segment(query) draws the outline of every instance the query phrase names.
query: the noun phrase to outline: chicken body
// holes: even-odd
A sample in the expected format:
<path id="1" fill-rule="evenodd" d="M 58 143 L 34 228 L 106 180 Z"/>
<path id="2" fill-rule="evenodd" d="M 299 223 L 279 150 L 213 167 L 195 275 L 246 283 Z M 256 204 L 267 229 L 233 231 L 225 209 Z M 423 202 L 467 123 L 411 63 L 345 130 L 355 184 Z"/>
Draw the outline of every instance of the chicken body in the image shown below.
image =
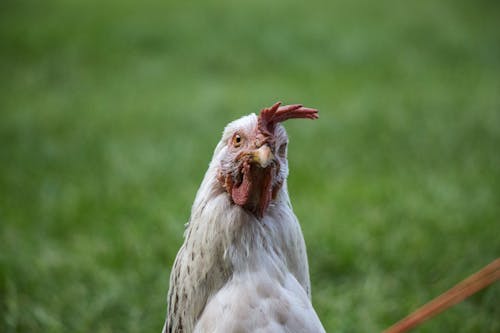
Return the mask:
<path id="1" fill-rule="evenodd" d="M 268 132 L 263 140 L 262 112 L 260 117 L 254 114 L 242 118 L 229 124 L 215 150 L 213 158 L 196 197 L 185 233 L 185 241 L 178 253 L 171 273 L 167 316 L 163 332 L 214 332 L 325 332 L 311 304 L 308 265 L 305 244 L 299 223 L 292 210 L 286 186 L 288 167 L 286 156 L 287 134 L 280 124 L 270 127 L 272 138 Z M 277 104 L 274 111 L 287 110 Z"/>

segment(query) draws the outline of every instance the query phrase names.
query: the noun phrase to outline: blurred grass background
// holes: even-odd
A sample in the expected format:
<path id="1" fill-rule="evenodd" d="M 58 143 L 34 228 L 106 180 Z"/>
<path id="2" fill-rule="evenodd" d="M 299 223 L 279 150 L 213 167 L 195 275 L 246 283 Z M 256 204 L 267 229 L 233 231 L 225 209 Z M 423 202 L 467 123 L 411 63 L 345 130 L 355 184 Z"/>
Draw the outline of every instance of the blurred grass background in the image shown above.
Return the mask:
<path id="1" fill-rule="evenodd" d="M 0 4 L 0 307 L 2 332 L 159 332 L 165 316 L 169 269 L 182 240 L 183 225 L 189 217 L 190 207 L 224 125 L 232 120 L 280 100 L 320 108 L 319 122 L 287 122 L 291 142 L 289 190 L 308 245 L 314 304 L 328 332 L 375 332 L 383 329 L 500 255 L 500 6 L 498 1 L 423 0 L 418 2 L 378 1 L 165 1 L 24 1 L 4 0 Z M 496 284 L 425 324 L 418 332 L 500 332 L 500 286 Z"/>

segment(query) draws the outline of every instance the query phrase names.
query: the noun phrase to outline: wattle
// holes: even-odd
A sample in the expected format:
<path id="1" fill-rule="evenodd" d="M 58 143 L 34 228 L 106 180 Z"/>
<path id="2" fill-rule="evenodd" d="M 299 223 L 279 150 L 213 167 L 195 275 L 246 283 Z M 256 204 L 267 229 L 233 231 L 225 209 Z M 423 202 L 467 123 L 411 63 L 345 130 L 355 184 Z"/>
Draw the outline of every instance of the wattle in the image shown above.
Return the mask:
<path id="1" fill-rule="evenodd" d="M 241 184 L 233 185 L 231 192 L 231 196 L 234 203 L 254 213 L 257 217 L 262 218 L 272 198 L 272 189 L 273 169 L 270 167 L 263 169 L 256 166 L 251 166 L 250 168 L 246 168 L 243 172 Z"/>

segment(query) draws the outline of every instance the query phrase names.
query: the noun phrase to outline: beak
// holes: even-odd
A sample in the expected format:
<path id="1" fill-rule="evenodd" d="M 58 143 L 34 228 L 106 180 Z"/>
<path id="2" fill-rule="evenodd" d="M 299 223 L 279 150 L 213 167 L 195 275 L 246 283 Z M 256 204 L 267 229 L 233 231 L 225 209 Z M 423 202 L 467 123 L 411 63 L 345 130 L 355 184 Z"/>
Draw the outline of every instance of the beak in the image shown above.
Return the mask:
<path id="1" fill-rule="evenodd" d="M 255 150 L 251 153 L 251 161 L 259 164 L 261 168 L 265 168 L 269 166 L 273 161 L 274 160 L 274 156 L 271 151 L 270 147 L 266 144 L 263 144 L 259 149 Z"/>

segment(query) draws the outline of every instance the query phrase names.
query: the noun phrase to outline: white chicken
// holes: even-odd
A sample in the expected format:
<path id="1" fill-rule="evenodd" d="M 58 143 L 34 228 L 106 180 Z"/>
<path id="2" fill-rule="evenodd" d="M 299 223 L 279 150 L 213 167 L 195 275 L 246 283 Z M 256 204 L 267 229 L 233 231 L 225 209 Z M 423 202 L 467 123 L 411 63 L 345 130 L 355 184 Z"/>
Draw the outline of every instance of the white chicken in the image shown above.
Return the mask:
<path id="1" fill-rule="evenodd" d="M 295 105 L 282 106 L 277 102 L 272 107 L 263 109 L 259 115 L 251 114 L 228 124 L 219 143 L 216 148 L 211 162 L 196 196 L 184 236 L 184 243 L 178 253 L 171 271 L 167 315 L 163 333 L 194 332 L 212 333 L 246 332 L 325 332 L 311 304 L 310 283 L 305 243 L 300 226 L 291 206 L 286 181 L 288 174 L 287 150 L 288 138 L 284 128 L 280 123 L 288 119 L 297 118 L 317 119 L 318 110 Z"/>

